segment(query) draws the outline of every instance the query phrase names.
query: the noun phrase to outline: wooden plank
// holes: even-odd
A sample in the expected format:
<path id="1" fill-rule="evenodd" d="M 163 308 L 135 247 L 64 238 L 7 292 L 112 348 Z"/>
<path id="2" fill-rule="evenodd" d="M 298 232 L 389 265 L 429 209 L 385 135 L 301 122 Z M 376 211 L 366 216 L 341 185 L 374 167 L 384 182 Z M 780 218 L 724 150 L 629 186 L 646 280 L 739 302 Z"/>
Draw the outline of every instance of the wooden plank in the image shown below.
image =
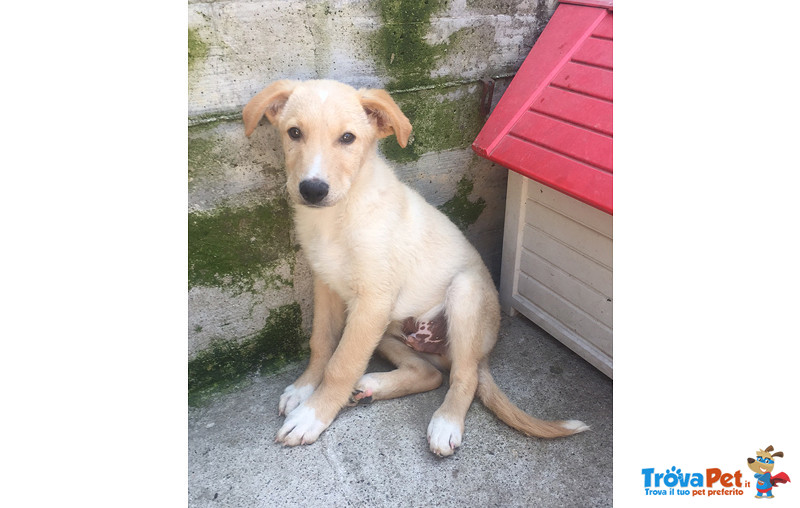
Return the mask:
<path id="1" fill-rule="evenodd" d="M 519 259 L 522 249 L 522 234 L 524 223 L 524 210 L 528 185 L 532 183 L 531 180 L 513 171 L 508 172 L 502 258 L 499 294 L 501 307 L 507 314 L 514 315 L 513 306 L 513 296 L 517 290 L 517 276 L 519 264 Z"/>
<path id="2" fill-rule="evenodd" d="M 505 136 L 498 146 L 497 155 L 491 159 L 505 167 L 511 169 L 608 213 L 613 214 L 613 181 L 612 174 L 574 160 L 514 137 Z"/>
<path id="3" fill-rule="evenodd" d="M 520 260 L 520 272 L 525 275 L 537 281 L 571 305 L 587 314 L 610 329 L 613 325 L 612 318 L 612 303 L 611 298 L 597 291 L 593 288 L 555 265 L 547 261 L 536 253 L 528 250 L 523 250 Z"/>
<path id="4" fill-rule="evenodd" d="M 596 231 L 574 221 L 534 201 L 529 200 L 525 207 L 525 223 L 561 241 L 568 246 L 608 268 L 613 270 L 613 245 L 612 240 Z"/>
<path id="5" fill-rule="evenodd" d="M 568 217 L 572 220 L 584 225 L 611 239 L 613 238 L 613 217 L 599 210 L 538 182 L 528 179 L 527 197 L 559 213 Z"/>
<path id="6" fill-rule="evenodd" d="M 613 53 L 611 8 L 599 8 L 561 3 L 491 116 L 472 145 L 473 150 L 479 155 L 560 191 L 608 214 L 613 214 Z M 588 135 L 569 136 L 567 127 L 542 131 L 543 126 L 525 124 L 531 120 L 529 110 L 578 127 L 586 127 L 595 134 L 607 134 L 610 138 L 594 138 Z M 543 133 L 544 143 L 535 137 Z M 591 146 L 600 140 L 597 147 Z"/>
<path id="7" fill-rule="evenodd" d="M 568 62 L 561 69 L 552 82 L 553 85 L 557 86 L 607 100 L 613 101 L 613 71 L 585 65 L 574 62 Z"/>
<path id="8" fill-rule="evenodd" d="M 604 39 L 588 37 L 581 45 L 572 57 L 572 61 L 588 64 L 605 68 L 610 70 L 613 69 L 613 41 Z"/>
<path id="9" fill-rule="evenodd" d="M 588 7 L 597 7 L 609 9 L 613 9 L 613 0 L 561 0 L 560 5 L 569 4 Z"/>
<path id="10" fill-rule="evenodd" d="M 514 299 L 514 307 L 526 317 L 587 361 L 607 376 L 613 379 L 613 359 L 608 355 L 567 327 L 562 323 L 522 296 L 517 294 Z"/>
<path id="11" fill-rule="evenodd" d="M 593 32 L 591 36 L 604 38 L 613 40 L 613 14 L 609 12 L 607 16 L 599 23 Z"/>
<path id="12" fill-rule="evenodd" d="M 609 136 L 585 129 L 541 114 L 536 112 L 528 111 L 520 118 L 512 129 L 511 134 L 552 150 L 609 172 L 613 172 L 613 140 Z"/>
<path id="13" fill-rule="evenodd" d="M 524 274 L 519 275 L 519 295 L 532 302 L 546 313 L 555 318 L 568 329 L 592 344 L 606 355 L 613 356 L 613 335 L 611 329 L 580 309 L 570 303 L 536 280 Z"/>
<path id="14" fill-rule="evenodd" d="M 547 87 L 533 103 L 531 109 L 536 111 L 598 131 L 608 135 L 613 135 L 613 103 L 603 100 L 575 93 L 555 87 Z"/>
<path id="15" fill-rule="evenodd" d="M 594 259 L 575 249 L 570 247 L 565 243 L 530 226 L 526 225 L 522 233 L 522 244 L 525 249 L 534 253 L 543 259 L 564 271 L 601 294 L 607 299 L 613 299 L 613 273 L 611 268 L 599 263 Z"/>
<path id="16" fill-rule="evenodd" d="M 578 43 L 590 35 L 601 20 L 606 15 L 604 10 L 564 4 L 558 7 L 519 70 L 515 78 L 503 95 L 473 144 L 472 149 L 480 155 L 488 158 L 513 123 L 518 112 L 523 109 L 527 109 L 540 90 L 549 83 L 553 76 L 572 55 Z"/>

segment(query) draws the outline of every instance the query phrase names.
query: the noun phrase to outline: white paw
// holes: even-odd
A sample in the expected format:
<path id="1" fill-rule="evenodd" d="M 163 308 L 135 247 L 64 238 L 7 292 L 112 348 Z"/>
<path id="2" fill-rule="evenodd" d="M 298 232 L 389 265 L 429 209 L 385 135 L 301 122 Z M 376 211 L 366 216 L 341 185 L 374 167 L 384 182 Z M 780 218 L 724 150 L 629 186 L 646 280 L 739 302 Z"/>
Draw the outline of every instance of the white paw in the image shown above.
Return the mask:
<path id="1" fill-rule="evenodd" d="M 434 416 L 428 425 L 427 436 L 431 451 L 438 456 L 442 457 L 452 455 L 457 447 L 461 446 L 463 430 L 463 426 L 439 416 Z"/>
<path id="2" fill-rule="evenodd" d="M 287 446 L 295 446 L 301 444 L 310 444 L 316 441 L 319 436 L 329 425 L 317 419 L 313 408 L 302 404 L 292 411 L 288 416 L 276 437 L 276 441 Z"/>
<path id="3" fill-rule="evenodd" d="M 287 415 L 310 397 L 314 390 L 313 386 L 307 385 L 297 388 L 292 384 L 285 388 L 284 393 L 281 395 L 279 403 L 279 415 Z"/>
<path id="4" fill-rule="evenodd" d="M 354 388 L 353 394 L 350 399 L 351 403 L 357 404 L 361 401 L 371 402 L 374 395 L 378 390 L 379 386 L 379 377 L 374 374 L 365 374 L 359 379 Z"/>

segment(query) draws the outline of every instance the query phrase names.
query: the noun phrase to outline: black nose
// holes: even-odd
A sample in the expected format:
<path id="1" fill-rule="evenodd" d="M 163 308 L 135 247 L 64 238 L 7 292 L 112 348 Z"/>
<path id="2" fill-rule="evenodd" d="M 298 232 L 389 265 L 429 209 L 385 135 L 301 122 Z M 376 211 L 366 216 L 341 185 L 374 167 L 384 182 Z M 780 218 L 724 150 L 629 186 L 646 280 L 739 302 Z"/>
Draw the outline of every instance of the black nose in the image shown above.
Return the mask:
<path id="1" fill-rule="evenodd" d="M 323 181 L 316 178 L 302 181 L 299 185 L 299 190 L 302 197 L 310 204 L 317 204 L 323 200 L 327 196 L 329 189 L 329 185 Z"/>

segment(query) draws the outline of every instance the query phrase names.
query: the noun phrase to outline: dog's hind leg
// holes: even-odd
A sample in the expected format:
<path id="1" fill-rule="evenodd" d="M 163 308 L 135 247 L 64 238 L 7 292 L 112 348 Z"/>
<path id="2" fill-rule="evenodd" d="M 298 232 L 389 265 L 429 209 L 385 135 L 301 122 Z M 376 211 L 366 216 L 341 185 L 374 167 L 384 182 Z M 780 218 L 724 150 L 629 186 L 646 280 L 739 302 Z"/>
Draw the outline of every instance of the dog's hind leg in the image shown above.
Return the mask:
<path id="1" fill-rule="evenodd" d="M 350 400 L 354 404 L 401 397 L 406 395 L 424 392 L 437 388 L 442 384 L 443 376 L 439 370 L 399 340 L 387 334 L 383 338 L 376 350 L 398 368 L 389 372 L 369 373 L 362 376 L 356 385 Z"/>
<path id="2" fill-rule="evenodd" d="M 499 306 L 494 288 L 488 273 L 474 272 L 466 272 L 456 276 L 450 286 L 445 304 L 445 310 L 448 321 L 448 354 L 451 360 L 450 375 L 450 386 L 443 403 L 434 414 L 428 427 L 427 435 L 431 451 L 439 456 L 449 456 L 461 445 L 464 431 L 464 419 L 474 397 L 478 386 L 478 363 L 495 342 L 499 326 Z"/>
<path id="3" fill-rule="evenodd" d="M 332 355 L 341 336 L 345 321 L 345 306 L 341 298 L 324 283 L 315 278 L 314 283 L 314 313 L 310 343 L 310 360 L 305 372 L 292 384 L 286 388 L 280 398 L 279 405 L 279 414 L 288 414 L 308 398 L 320 383 L 323 377 L 325 368 Z"/>

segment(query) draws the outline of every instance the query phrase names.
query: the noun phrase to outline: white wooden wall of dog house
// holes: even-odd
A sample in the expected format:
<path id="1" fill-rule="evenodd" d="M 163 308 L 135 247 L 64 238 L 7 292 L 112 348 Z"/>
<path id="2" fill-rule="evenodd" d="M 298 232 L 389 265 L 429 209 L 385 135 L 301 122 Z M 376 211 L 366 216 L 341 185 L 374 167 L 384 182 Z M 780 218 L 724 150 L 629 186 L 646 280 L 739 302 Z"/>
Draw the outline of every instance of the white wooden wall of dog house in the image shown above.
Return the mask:
<path id="1" fill-rule="evenodd" d="M 612 257 L 613 234 L 612 216 L 542 184 L 509 170 L 500 290 L 501 303 L 505 312 L 513 315 L 518 311 L 569 347 L 609 377 L 613 377 L 612 308 L 613 304 L 612 283 L 613 268 Z"/>

